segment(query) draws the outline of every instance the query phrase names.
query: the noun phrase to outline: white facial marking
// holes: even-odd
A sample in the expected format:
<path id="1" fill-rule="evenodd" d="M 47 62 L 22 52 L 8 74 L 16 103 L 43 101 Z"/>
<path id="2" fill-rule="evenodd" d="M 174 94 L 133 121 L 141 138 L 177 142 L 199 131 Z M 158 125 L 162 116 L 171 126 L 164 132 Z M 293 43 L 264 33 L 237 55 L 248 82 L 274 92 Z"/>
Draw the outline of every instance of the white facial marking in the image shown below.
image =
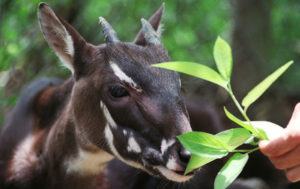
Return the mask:
<path id="1" fill-rule="evenodd" d="M 103 111 L 105 117 L 107 121 L 112 128 L 116 128 L 117 126 L 116 122 L 114 121 L 109 111 L 102 101 L 100 101 L 100 107 Z"/>
<path id="2" fill-rule="evenodd" d="M 110 125 L 106 125 L 104 132 L 105 132 L 105 137 L 109 146 L 109 147 L 112 152 L 118 159 L 131 166 L 136 168 L 141 169 L 147 172 L 147 170 L 140 164 L 130 160 L 126 160 L 122 157 L 120 155 L 114 146 L 113 141 L 113 135 L 111 130 L 109 126 Z"/>
<path id="3" fill-rule="evenodd" d="M 31 136 L 26 137 L 17 147 L 12 160 L 12 167 L 10 167 L 10 175 L 9 180 L 18 180 L 26 177 L 29 175 L 27 175 L 30 171 L 35 165 L 38 160 L 38 159 L 35 152 L 33 151 L 33 147 L 35 140 L 34 141 L 34 136 L 30 135 Z"/>
<path id="4" fill-rule="evenodd" d="M 128 142 L 127 151 L 130 152 L 140 153 L 141 151 L 141 149 L 139 145 L 133 137 L 134 136 L 130 136 Z"/>
<path id="5" fill-rule="evenodd" d="M 167 168 L 173 170 L 177 170 L 177 168 L 176 159 L 172 156 L 170 156 L 166 165 Z"/>
<path id="6" fill-rule="evenodd" d="M 124 81 L 128 83 L 132 83 L 135 87 L 136 86 L 135 82 L 121 70 L 119 66 L 115 63 L 111 61 L 110 62 L 110 66 L 116 76 L 122 81 Z"/>
<path id="7" fill-rule="evenodd" d="M 192 178 L 192 176 L 188 176 L 180 175 L 169 169 L 162 166 L 157 166 L 154 168 L 158 169 L 161 174 L 168 179 L 172 181 L 179 182 L 183 182 L 187 181 Z"/>
<path id="8" fill-rule="evenodd" d="M 131 78 L 124 73 L 117 64 L 111 61 L 110 62 L 110 66 L 114 73 L 121 81 L 125 81 L 125 82 L 130 84 L 133 87 L 139 92 L 141 92 L 141 89 L 138 88 L 136 83 L 131 79 L 133 78 Z"/>
<path id="9" fill-rule="evenodd" d="M 167 149 L 175 143 L 175 140 L 173 139 L 167 141 L 166 139 L 163 139 L 161 145 L 161 153 L 164 154 Z"/>
<path id="10" fill-rule="evenodd" d="M 124 135 L 127 135 L 127 130 L 124 129 L 123 132 Z"/>
<path id="11" fill-rule="evenodd" d="M 102 150 L 100 150 L 97 152 L 89 152 L 82 149 L 79 149 L 78 155 L 74 158 L 72 158 L 66 162 L 65 163 L 67 173 L 71 173 L 75 172 L 80 174 L 83 175 L 95 175 L 102 171 L 107 162 L 111 160 L 113 157 L 112 155 Z"/>

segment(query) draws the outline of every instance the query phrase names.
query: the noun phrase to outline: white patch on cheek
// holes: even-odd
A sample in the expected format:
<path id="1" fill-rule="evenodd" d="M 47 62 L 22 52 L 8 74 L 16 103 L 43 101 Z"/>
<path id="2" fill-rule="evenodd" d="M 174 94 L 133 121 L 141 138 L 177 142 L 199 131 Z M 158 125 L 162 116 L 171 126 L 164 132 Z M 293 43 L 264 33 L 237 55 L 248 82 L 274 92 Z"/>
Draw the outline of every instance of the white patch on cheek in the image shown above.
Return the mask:
<path id="1" fill-rule="evenodd" d="M 140 153 L 141 151 L 141 149 L 139 145 L 133 137 L 131 137 L 133 136 L 129 137 L 127 149 L 128 152 L 133 152 Z"/>
<path id="2" fill-rule="evenodd" d="M 103 111 L 105 117 L 107 121 L 112 128 L 116 128 L 117 126 L 116 122 L 114 121 L 109 111 L 102 101 L 100 101 L 100 107 Z"/>
<path id="3" fill-rule="evenodd" d="M 175 140 L 173 139 L 167 141 L 166 139 L 163 139 L 161 143 L 161 153 L 164 154 L 167 149 L 175 143 Z"/>
<path id="4" fill-rule="evenodd" d="M 122 157 L 120 155 L 114 146 L 113 141 L 113 135 L 111 130 L 108 124 L 107 126 L 106 124 L 104 132 L 105 133 L 105 137 L 109 146 L 109 147 L 113 154 L 114 155 L 120 160 L 129 165 L 136 168 L 141 169 L 145 171 L 148 171 L 140 164 L 130 160 L 126 160 Z"/>
<path id="5" fill-rule="evenodd" d="M 127 132 L 124 128 L 123 133 L 125 135 L 127 135 Z"/>

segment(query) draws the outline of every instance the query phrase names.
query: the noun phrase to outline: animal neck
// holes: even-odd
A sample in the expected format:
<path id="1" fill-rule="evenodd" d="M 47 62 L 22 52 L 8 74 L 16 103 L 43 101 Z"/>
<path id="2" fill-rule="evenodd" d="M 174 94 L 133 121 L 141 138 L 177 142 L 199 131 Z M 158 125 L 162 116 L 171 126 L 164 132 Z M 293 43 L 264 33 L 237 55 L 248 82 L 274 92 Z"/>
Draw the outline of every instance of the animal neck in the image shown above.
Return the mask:
<path id="1" fill-rule="evenodd" d="M 45 157 L 49 158 L 49 162 L 53 161 L 53 165 L 57 165 L 59 163 L 62 170 L 68 175 L 74 175 L 89 176 L 98 174 L 103 169 L 107 162 L 111 160 L 113 156 L 106 152 L 101 145 L 95 145 L 90 138 L 90 132 L 94 134 L 93 129 L 89 123 L 89 117 L 85 118 L 85 114 L 89 114 L 90 112 L 85 113 L 85 108 L 80 109 L 82 112 L 79 119 L 75 109 L 78 105 L 81 106 L 79 101 L 74 105 L 73 96 L 74 85 L 71 90 L 67 92 L 60 86 L 56 92 L 57 93 L 66 93 L 70 96 L 66 98 L 65 106 L 49 131 L 48 137 L 45 142 Z M 100 143 L 104 143 L 104 135 L 98 135 Z M 98 126 L 101 128 L 107 123 L 104 121 Z M 95 108 L 100 111 L 99 106 Z M 68 80 L 64 85 L 68 85 Z M 82 99 L 83 104 L 86 99 Z M 77 121 L 82 120 L 84 121 Z"/>
<path id="2" fill-rule="evenodd" d="M 74 110 L 75 106 L 72 102 L 72 98 L 74 83 L 71 79 L 58 86 L 49 86 L 37 95 L 34 101 L 34 107 L 35 111 L 34 124 L 32 131 L 19 145 L 13 160 L 13 164 L 10 169 L 10 175 L 12 175 L 9 180 L 21 180 L 29 177 L 28 175 L 35 177 L 34 175 L 48 175 L 48 180 L 59 178 L 58 180 L 63 180 L 61 184 L 55 181 L 51 181 L 55 186 L 68 185 L 67 188 L 75 183 L 79 186 L 83 183 L 90 183 L 91 179 L 102 171 L 107 162 L 111 160 L 113 156 L 106 152 L 104 147 L 92 143 L 87 133 L 90 129 L 87 121 L 78 122 Z M 16 174 L 19 162 L 23 167 L 24 174 L 20 175 Z M 104 137 L 99 136 L 99 143 L 103 143 Z M 103 127 L 107 123 L 104 120 Z M 82 113 L 83 118 L 85 113 Z M 38 177 L 36 180 L 40 180 Z"/>

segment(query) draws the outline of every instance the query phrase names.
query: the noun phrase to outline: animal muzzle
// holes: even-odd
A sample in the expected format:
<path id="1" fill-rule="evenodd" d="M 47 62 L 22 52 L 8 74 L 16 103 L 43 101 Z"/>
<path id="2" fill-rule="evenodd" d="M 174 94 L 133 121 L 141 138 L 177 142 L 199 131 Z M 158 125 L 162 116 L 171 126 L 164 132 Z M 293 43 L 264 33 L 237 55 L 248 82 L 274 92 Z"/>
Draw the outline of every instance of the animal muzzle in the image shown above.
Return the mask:
<path id="1" fill-rule="evenodd" d="M 160 152 L 151 148 L 146 149 L 143 153 L 143 157 L 146 165 L 151 169 L 152 169 L 157 172 L 158 170 L 158 173 L 152 175 L 157 175 L 157 174 L 161 177 L 165 178 L 165 179 L 177 182 L 184 182 L 192 178 L 193 174 L 185 175 L 184 174 L 186 168 L 191 156 L 191 153 L 184 149 L 178 141 L 176 141 L 164 151 Z"/>

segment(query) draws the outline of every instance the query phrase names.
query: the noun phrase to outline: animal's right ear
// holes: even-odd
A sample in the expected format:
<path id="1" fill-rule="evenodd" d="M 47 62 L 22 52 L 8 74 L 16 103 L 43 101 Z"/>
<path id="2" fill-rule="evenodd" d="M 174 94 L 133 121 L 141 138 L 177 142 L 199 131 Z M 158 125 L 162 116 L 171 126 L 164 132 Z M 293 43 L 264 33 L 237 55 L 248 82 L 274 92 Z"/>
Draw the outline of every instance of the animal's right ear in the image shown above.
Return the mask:
<path id="1" fill-rule="evenodd" d="M 70 25 L 65 21 L 57 16 L 51 8 L 45 3 L 40 3 L 38 10 L 38 15 L 40 26 L 46 40 L 55 53 L 60 59 L 64 65 L 74 74 L 76 69 L 76 65 L 74 65 L 74 58 L 75 54 L 82 51 L 78 48 L 83 48 L 86 43 L 79 33 Z"/>

